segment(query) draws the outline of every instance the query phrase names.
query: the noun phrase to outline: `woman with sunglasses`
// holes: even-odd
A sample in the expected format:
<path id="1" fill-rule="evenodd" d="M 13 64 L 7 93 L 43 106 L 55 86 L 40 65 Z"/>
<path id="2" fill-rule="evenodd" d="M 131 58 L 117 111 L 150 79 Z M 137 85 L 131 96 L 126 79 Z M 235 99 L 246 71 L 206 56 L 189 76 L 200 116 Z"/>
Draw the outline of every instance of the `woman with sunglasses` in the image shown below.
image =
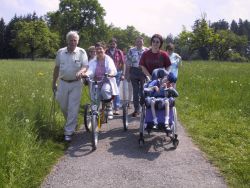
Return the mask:
<path id="1" fill-rule="evenodd" d="M 151 49 L 143 53 L 139 64 L 142 69 L 143 73 L 145 74 L 148 79 L 151 79 L 153 70 L 159 68 L 163 68 L 167 70 L 168 70 L 171 64 L 169 57 L 166 52 L 161 50 L 162 44 L 163 44 L 163 40 L 162 36 L 158 34 L 154 34 L 151 38 Z"/>

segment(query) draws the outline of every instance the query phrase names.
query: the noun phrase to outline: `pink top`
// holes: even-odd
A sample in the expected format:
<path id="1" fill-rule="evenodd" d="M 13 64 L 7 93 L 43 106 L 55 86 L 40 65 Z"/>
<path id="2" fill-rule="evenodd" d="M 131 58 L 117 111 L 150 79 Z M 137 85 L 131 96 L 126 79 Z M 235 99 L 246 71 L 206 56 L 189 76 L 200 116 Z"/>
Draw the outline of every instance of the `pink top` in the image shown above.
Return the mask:
<path id="1" fill-rule="evenodd" d="M 105 60 L 101 60 L 103 61 L 98 61 L 97 65 L 96 66 L 95 74 L 95 78 L 98 82 L 99 81 L 103 78 L 106 71 L 105 68 Z"/>

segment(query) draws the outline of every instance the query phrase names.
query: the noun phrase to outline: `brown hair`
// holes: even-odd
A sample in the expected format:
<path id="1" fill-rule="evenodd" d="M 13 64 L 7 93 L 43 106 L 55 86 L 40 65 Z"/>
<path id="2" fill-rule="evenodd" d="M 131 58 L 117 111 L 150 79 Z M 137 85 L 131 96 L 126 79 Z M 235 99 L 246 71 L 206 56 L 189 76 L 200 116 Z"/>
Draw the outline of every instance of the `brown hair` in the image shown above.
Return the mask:
<path id="1" fill-rule="evenodd" d="M 103 42 L 98 42 L 95 44 L 95 48 L 98 47 L 103 47 L 101 48 L 106 49 L 106 44 Z"/>
<path id="2" fill-rule="evenodd" d="M 174 51 L 174 47 L 175 49 L 174 44 L 170 43 L 166 46 L 166 50 L 169 51 L 167 50 Z"/>
<path id="3" fill-rule="evenodd" d="M 158 38 L 160 41 L 160 49 L 162 47 L 163 43 L 163 39 L 161 35 L 159 34 L 154 34 L 151 38 L 150 43 L 151 41 L 151 46 L 152 44 L 152 42 L 154 38 Z"/>

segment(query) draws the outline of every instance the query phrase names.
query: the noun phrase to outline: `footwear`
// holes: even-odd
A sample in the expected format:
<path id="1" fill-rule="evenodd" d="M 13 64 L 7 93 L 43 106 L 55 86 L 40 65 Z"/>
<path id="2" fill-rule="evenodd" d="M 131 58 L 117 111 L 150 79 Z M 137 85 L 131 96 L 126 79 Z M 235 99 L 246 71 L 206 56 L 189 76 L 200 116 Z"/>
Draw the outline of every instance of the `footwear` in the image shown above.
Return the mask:
<path id="1" fill-rule="evenodd" d="M 171 130 L 169 125 L 167 124 L 165 124 L 165 126 L 166 130 L 170 131 Z"/>
<path id="2" fill-rule="evenodd" d="M 111 110 L 109 110 L 107 114 L 109 116 L 113 116 L 113 111 Z"/>
<path id="3" fill-rule="evenodd" d="M 70 135 L 65 135 L 65 139 L 64 137 L 65 141 L 70 142 L 72 140 L 72 136 Z"/>
<path id="4" fill-rule="evenodd" d="M 108 119 L 111 120 L 113 119 L 113 114 L 112 116 L 108 116 Z"/>
<path id="5" fill-rule="evenodd" d="M 119 111 L 117 110 L 116 110 L 112 113 L 115 115 L 120 115 Z"/>
<path id="6" fill-rule="evenodd" d="M 139 114 L 139 112 L 136 112 L 136 111 L 132 113 L 132 117 L 137 117 Z"/>

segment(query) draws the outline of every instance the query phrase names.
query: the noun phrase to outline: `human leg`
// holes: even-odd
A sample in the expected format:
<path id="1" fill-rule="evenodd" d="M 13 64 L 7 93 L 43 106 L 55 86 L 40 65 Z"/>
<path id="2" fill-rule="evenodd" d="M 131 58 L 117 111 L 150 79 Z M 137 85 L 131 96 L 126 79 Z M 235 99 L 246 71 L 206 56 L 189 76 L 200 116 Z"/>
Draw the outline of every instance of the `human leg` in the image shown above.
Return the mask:
<path id="1" fill-rule="evenodd" d="M 64 130 L 65 130 L 64 134 L 67 135 L 72 135 L 74 132 L 77 125 L 78 114 L 80 105 L 81 95 L 82 89 L 82 85 L 80 81 L 76 81 L 78 82 L 70 83 L 69 85 L 70 87 L 68 96 L 68 100 L 67 117 L 66 124 Z"/>
<path id="2" fill-rule="evenodd" d="M 151 97 L 151 103 L 150 101 L 151 109 L 151 110 L 153 118 L 154 125 L 157 125 L 158 123 L 156 115 L 155 106 L 155 98 L 153 97 Z"/>
<path id="3" fill-rule="evenodd" d="M 139 81 L 138 79 L 131 79 L 132 86 L 133 90 L 133 99 L 134 109 L 134 113 L 138 113 L 139 114 L 140 109 L 139 98 L 139 94 L 140 90 Z"/>
<path id="4" fill-rule="evenodd" d="M 68 93 L 69 87 L 68 83 L 64 82 L 65 81 L 60 81 L 57 92 L 56 93 L 56 99 L 58 102 L 61 110 L 64 116 L 65 120 L 67 119 L 67 115 L 68 103 Z"/>
<path id="5" fill-rule="evenodd" d="M 119 111 L 118 111 L 120 107 L 120 96 L 118 95 L 117 94 L 114 98 L 113 104 L 114 106 L 114 113 L 115 115 L 119 115 Z M 116 78 L 116 83 L 119 89 L 121 78 L 121 72 L 117 72 L 117 74 L 115 78 Z"/>
<path id="6" fill-rule="evenodd" d="M 101 99 L 105 101 L 109 100 L 112 98 L 112 94 L 111 89 L 112 89 L 110 84 L 109 83 L 105 83 L 102 85 L 101 92 Z M 105 108 L 104 105 L 106 105 L 106 108 L 108 116 L 109 119 L 113 119 L 112 103 L 111 101 L 107 102 L 103 102 L 102 105 L 103 103 L 103 109 Z"/>

